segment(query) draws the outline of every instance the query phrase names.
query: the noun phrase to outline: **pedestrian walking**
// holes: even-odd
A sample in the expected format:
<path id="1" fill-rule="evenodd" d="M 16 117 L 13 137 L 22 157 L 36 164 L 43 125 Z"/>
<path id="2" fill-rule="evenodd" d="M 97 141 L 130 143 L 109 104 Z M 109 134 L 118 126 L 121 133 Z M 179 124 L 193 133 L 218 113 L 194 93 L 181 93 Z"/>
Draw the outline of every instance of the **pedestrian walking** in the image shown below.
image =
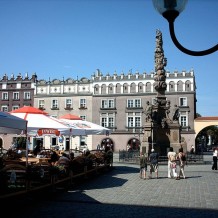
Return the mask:
<path id="1" fill-rule="evenodd" d="M 154 149 L 151 149 L 151 152 L 149 156 L 150 168 L 150 178 L 152 178 L 152 173 L 155 172 L 156 174 L 156 178 L 158 178 L 158 158 L 159 156 L 157 152 L 156 153 Z"/>
<path id="2" fill-rule="evenodd" d="M 184 151 L 183 153 L 183 149 L 182 146 L 179 150 L 178 158 L 179 160 L 179 175 L 178 175 L 180 179 L 181 177 L 182 176 L 185 180 L 185 174 L 184 170 L 186 161 L 186 157 Z"/>
<path id="3" fill-rule="evenodd" d="M 194 154 L 194 146 L 192 145 L 190 150 L 190 154 Z"/>
<path id="4" fill-rule="evenodd" d="M 100 146 L 101 145 L 97 144 L 97 150 L 100 150 Z"/>
<path id="5" fill-rule="evenodd" d="M 213 148 L 213 161 L 212 170 L 217 170 L 217 160 L 218 152 L 218 148 Z"/>
<path id="6" fill-rule="evenodd" d="M 177 174 L 177 163 L 176 165 L 177 156 L 176 152 L 174 152 L 172 147 L 171 146 L 167 155 L 168 159 L 168 178 L 173 178 L 177 180 L 179 179 L 178 175 Z"/>
<path id="7" fill-rule="evenodd" d="M 142 154 L 144 153 L 141 153 L 140 158 L 140 178 L 145 180 L 146 178 L 147 164 L 147 157 L 146 153 Z"/>

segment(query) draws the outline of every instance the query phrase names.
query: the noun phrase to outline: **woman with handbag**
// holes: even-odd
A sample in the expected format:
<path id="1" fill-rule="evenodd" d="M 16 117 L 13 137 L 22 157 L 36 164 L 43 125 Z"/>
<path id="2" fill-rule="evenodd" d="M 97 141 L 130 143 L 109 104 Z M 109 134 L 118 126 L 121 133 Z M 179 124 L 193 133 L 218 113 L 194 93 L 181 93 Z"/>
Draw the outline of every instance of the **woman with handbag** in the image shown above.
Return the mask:
<path id="1" fill-rule="evenodd" d="M 172 147 L 171 146 L 167 155 L 168 157 L 168 178 L 173 178 L 177 180 L 179 180 L 179 178 L 176 171 L 177 167 L 176 160 L 177 160 L 177 156 L 176 152 L 174 152 Z"/>

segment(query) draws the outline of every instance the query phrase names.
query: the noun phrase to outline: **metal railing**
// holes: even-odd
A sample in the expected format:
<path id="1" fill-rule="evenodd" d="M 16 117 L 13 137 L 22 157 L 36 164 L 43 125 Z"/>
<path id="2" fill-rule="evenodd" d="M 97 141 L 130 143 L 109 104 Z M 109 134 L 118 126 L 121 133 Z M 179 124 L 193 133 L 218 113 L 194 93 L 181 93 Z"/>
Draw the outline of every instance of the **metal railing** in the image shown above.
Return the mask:
<path id="1" fill-rule="evenodd" d="M 119 162 L 128 162 L 139 163 L 139 161 L 140 151 L 133 151 L 119 150 Z"/>
<path id="2" fill-rule="evenodd" d="M 119 162 L 127 162 L 139 164 L 140 152 L 141 151 L 133 151 L 119 150 Z M 186 154 L 186 163 L 189 164 L 200 163 L 204 163 L 203 153 L 201 154 L 192 154 L 188 152 Z M 167 164 L 168 160 L 168 158 L 165 154 L 165 156 L 159 156 L 158 161 L 161 164 Z"/>

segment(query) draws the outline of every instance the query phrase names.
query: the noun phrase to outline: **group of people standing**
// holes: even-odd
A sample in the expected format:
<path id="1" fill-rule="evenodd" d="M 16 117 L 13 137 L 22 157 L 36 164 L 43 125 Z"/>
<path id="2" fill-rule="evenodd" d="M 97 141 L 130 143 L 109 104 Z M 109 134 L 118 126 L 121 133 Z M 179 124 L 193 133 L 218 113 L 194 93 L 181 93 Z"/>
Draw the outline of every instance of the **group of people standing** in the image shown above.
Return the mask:
<path id="1" fill-rule="evenodd" d="M 142 154 L 141 152 L 140 161 L 140 178 L 145 179 L 146 179 L 146 173 L 148 165 L 148 161 L 150 164 L 150 174 L 148 178 L 152 178 L 152 173 L 155 172 L 156 174 L 156 178 L 158 178 L 158 158 L 159 156 L 157 152 L 156 153 L 154 149 L 151 149 L 151 152 L 149 156 L 148 157 L 146 153 Z"/>
<path id="2" fill-rule="evenodd" d="M 167 155 L 168 161 L 168 178 L 170 179 L 174 179 L 179 180 L 182 176 L 184 180 L 185 178 L 185 170 L 184 170 L 186 162 L 186 157 L 183 151 L 183 150 L 182 146 L 179 150 L 178 154 L 175 152 L 174 152 L 172 147 L 171 146 Z M 151 149 L 151 153 L 147 156 L 147 154 L 145 153 L 140 155 L 140 178 L 145 179 L 151 179 L 152 177 L 152 173 L 155 173 L 156 178 L 158 178 L 158 162 L 159 154 L 153 149 Z M 149 171 L 150 173 L 148 177 L 146 177 L 146 173 L 148 169 L 148 162 L 150 167 Z M 178 169 L 179 167 L 179 171 Z"/>
<path id="3" fill-rule="evenodd" d="M 186 163 L 186 159 L 182 146 L 179 150 L 178 155 L 175 151 L 174 152 L 172 147 L 171 146 L 167 155 L 168 159 L 168 178 L 173 178 L 177 180 L 179 180 L 182 176 L 184 180 L 186 178 L 185 175 L 184 168 Z M 179 166 L 179 171 L 177 171 L 178 169 Z M 178 167 L 177 165 L 178 163 Z"/>

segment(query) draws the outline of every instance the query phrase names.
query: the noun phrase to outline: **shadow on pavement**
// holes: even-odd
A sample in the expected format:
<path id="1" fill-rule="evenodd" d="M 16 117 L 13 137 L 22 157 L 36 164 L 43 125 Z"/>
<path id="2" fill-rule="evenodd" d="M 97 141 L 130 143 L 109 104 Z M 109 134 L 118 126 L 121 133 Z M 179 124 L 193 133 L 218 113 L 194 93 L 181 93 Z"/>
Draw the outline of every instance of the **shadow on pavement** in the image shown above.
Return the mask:
<path id="1" fill-rule="evenodd" d="M 1 211 L 6 213 L 8 218 L 14 217 L 21 218 L 40 218 L 38 217 L 47 218 L 90 218 L 107 218 L 112 217 L 114 218 L 119 217 L 132 218 L 136 217 L 163 218 L 190 218 L 203 218 L 207 217 L 214 218 L 218 216 L 218 210 L 207 209 L 185 208 L 167 207 L 153 206 L 125 205 L 121 204 L 101 203 L 91 198 L 82 192 L 77 190 L 70 193 L 55 193 L 48 195 L 45 197 L 39 196 L 36 198 L 28 197 L 24 198 L 10 204 L 10 208 L 14 208 L 9 210 L 1 206 L 2 210 Z M 145 204 L 147 202 L 142 202 Z M 72 194 L 74 195 L 72 198 Z"/>
<path id="2" fill-rule="evenodd" d="M 127 182 L 127 179 L 118 178 L 117 175 L 136 173 L 140 170 L 137 168 L 126 166 L 116 166 L 112 170 L 98 176 L 94 176 L 91 178 L 84 181 L 79 181 L 67 190 L 65 189 L 58 189 L 55 191 L 38 192 L 31 195 L 27 195 L 17 199 L 10 199 L 10 201 L 1 202 L 1 213 L 6 215 L 7 218 L 13 217 L 20 218 L 75 218 L 114 218 L 118 217 L 131 218 L 139 217 L 158 218 L 190 218 L 188 217 L 201 218 L 208 217 L 213 218 L 218 217 L 218 210 L 206 209 L 206 205 L 202 205 L 202 208 L 188 208 L 188 206 L 183 208 L 177 207 L 146 206 L 146 198 L 141 204 L 143 205 L 125 204 L 113 204 L 111 202 L 102 203 L 87 195 L 85 190 L 94 190 L 96 194 L 101 193 L 100 189 L 104 189 L 116 187 L 120 187 Z M 199 176 L 192 176 L 188 178 L 198 178 Z M 159 179 L 163 179 L 166 177 L 162 177 Z M 9 209 L 6 209 L 6 205 Z"/>

